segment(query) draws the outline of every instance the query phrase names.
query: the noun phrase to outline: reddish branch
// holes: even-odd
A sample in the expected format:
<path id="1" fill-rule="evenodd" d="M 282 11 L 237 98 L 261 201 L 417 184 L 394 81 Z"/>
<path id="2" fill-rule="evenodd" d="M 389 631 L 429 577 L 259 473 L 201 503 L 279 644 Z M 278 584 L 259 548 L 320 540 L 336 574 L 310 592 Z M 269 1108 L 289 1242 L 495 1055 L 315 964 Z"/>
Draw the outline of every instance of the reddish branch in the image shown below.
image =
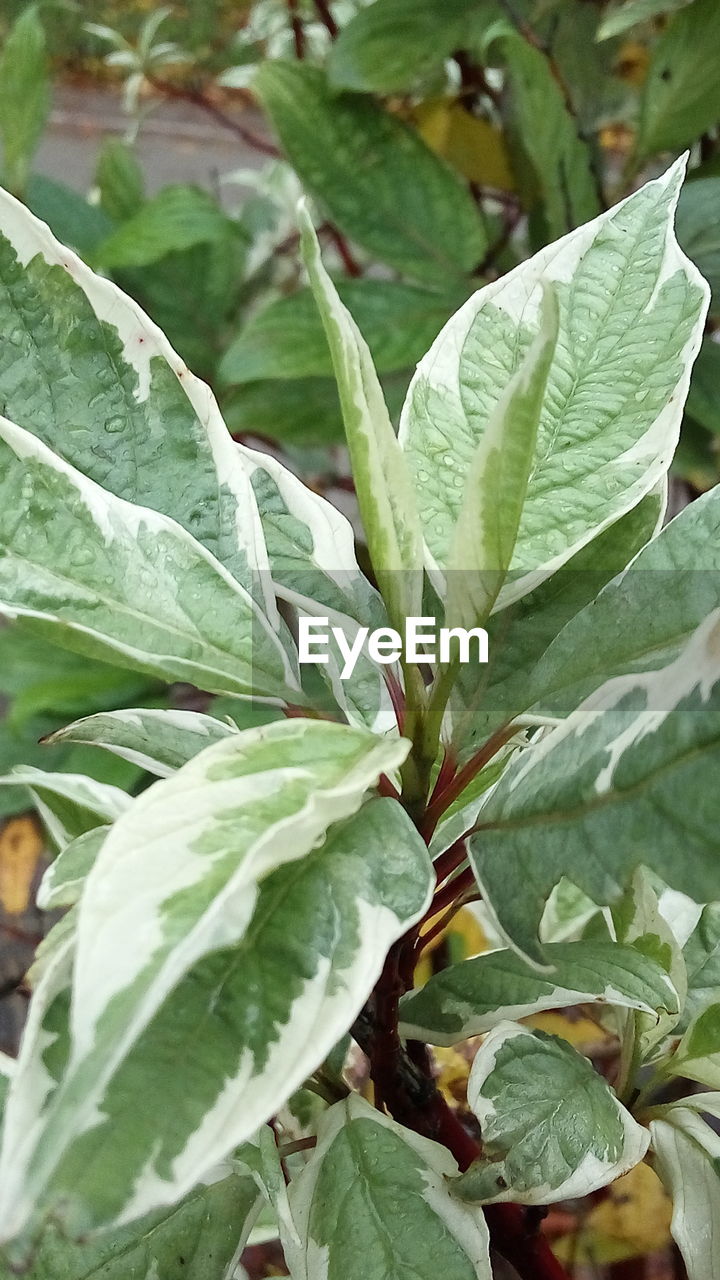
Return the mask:
<path id="1" fill-rule="evenodd" d="M 303 25 L 298 8 L 298 0 L 287 0 L 293 34 L 294 46 L 296 57 L 300 60 L 304 59 L 305 47 L 305 37 Z"/>
<path id="2" fill-rule="evenodd" d="M 331 12 L 328 0 L 314 0 L 316 10 L 322 22 L 333 40 L 338 34 L 339 30 L 338 26 Z"/>
<path id="3" fill-rule="evenodd" d="M 275 145 L 229 116 L 213 103 L 203 91 L 186 86 L 178 86 L 166 81 L 146 75 L 149 84 L 166 97 L 191 103 L 201 109 L 224 127 L 232 131 L 249 147 L 273 158 L 279 158 L 281 153 Z"/>
<path id="4" fill-rule="evenodd" d="M 512 726 L 505 726 L 492 735 L 483 746 L 454 776 L 447 786 L 440 792 L 435 791 L 427 808 L 422 828 L 422 832 L 427 840 L 431 837 L 441 816 L 460 795 L 480 771 L 497 753 L 517 730 Z"/>

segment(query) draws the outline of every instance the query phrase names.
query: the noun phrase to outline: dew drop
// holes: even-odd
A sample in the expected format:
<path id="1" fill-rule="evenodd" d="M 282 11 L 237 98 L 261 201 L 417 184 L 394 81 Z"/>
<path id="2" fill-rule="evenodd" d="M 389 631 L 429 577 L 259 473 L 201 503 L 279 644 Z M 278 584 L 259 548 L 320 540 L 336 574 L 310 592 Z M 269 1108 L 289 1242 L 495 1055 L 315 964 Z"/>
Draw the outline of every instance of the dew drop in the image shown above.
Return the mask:
<path id="1" fill-rule="evenodd" d="M 118 434 L 125 430 L 125 419 L 120 416 L 115 416 L 107 420 L 105 424 L 105 431 L 110 434 Z"/>

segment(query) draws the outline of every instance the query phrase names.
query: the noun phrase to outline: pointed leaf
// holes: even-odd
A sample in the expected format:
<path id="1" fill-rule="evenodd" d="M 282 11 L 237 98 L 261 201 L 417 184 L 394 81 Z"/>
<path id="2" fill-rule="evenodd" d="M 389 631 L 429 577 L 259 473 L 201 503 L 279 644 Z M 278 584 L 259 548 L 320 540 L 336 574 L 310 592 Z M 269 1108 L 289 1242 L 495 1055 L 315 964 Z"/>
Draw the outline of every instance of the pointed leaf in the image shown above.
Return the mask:
<path id="1" fill-rule="evenodd" d="M 498 50 L 506 66 L 513 126 L 522 151 L 516 162 L 517 178 L 523 178 L 522 169 L 529 165 L 542 197 L 542 215 L 547 227 L 547 239 L 555 239 L 595 217 L 600 211 L 598 184 L 593 172 L 590 145 L 580 136 L 578 123 L 569 109 L 555 70 L 545 53 L 531 43 L 511 25 L 499 23 L 488 32 L 489 55 L 493 57 Z"/>
<path id="2" fill-rule="evenodd" d="M 81 835 L 101 825 L 113 822 L 131 806 L 132 798 L 118 787 L 98 782 L 84 775 L 45 771 L 28 766 L 17 766 L 11 773 L 0 778 L 0 787 L 27 787 L 53 841 L 61 849 Z"/>
<path id="3" fill-rule="evenodd" d="M 634 1034 L 638 1040 L 642 1061 L 658 1055 L 654 1052 L 676 1026 L 679 1013 L 683 1010 L 687 992 L 687 971 L 680 945 L 670 925 L 660 909 L 660 902 L 650 883 L 650 878 L 645 870 L 641 869 L 635 873 L 631 885 L 622 898 L 612 909 L 612 920 L 615 934 L 619 943 L 630 944 L 656 963 L 667 973 L 670 984 L 678 997 L 675 1007 L 669 1002 L 664 1009 L 657 1008 L 654 1016 L 635 1016 Z"/>
<path id="4" fill-rule="evenodd" d="M 469 466 L 492 414 L 538 330 L 543 281 L 553 285 L 560 304 L 560 333 L 549 377 L 533 467 L 511 569 L 513 579 L 499 597 L 498 609 L 525 595 L 652 490 L 665 473 L 677 440 L 692 362 L 700 344 L 708 296 L 707 286 L 678 248 L 671 225 L 683 169 L 681 163 L 613 209 L 475 294 L 447 325 L 417 369 L 402 413 L 400 437 L 415 478 L 430 566 L 446 566 Z"/>
<path id="5" fill-rule="evenodd" d="M 7 183 L 19 194 L 23 193 L 34 153 L 50 112 L 51 94 L 48 73 L 48 57 L 44 29 L 38 13 L 38 5 L 33 3 L 26 6 L 14 22 L 4 41 L 0 66 L 0 132 L 2 136 L 4 169 Z"/>
<path id="6" fill-rule="evenodd" d="M 158 777 L 168 777 L 206 747 L 238 732 L 235 726 L 208 715 L 176 710 L 129 708 L 85 717 L 45 737 L 44 742 L 48 746 L 71 742 L 98 746 L 114 753 Z"/>
<path id="7" fill-rule="evenodd" d="M 325 207 L 338 228 L 376 257 L 414 280 L 443 285 L 473 269 L 482 259 L 488 243 L 479 215 L 468 189 L 455 172 L 438 159 L 411 128 L 369 97 L 333 92 L 321 70 L 304 63 L 277 60 L 264 63 L 252 82 L 305 189 Z"/>
<path id="8" fill-rule="evenodd" d="M 720 81 L 718 77 L 717 50 L 720 39 L 720 10 L 714 0 L 697 0 L 676 13 L 655 45 L 643 87 L 637 142 L 638 156 L 643 159 L 659 151 L 680 150 L 720 121 Z"/>
<path id="9" fill-rule="evenodd" d="M 678 997 L 663 966 L 634 947 L 611 942 L 580 942 L 547 944 L 544 957 L 553 968 L 552 975 L 540 974 L 511 950 L 495 950 L 453 965 L 432 976 L 423 988 L 404 997 L 401 1002 L 401 1033 L 406 1037 L 445 1046 L 484 1033 L 503 1020 L 516 1020 L 545 1009 L 557 1009 L 577 1004 L 602 1002 L 621 1007 L 641 1010 L 656 1020 L 658 1010 L 679 1011 Z"/>
<path id="10" fill-rule="evenodd" d="M 0 460 L 3 466 L 0 493 L 0 537 L 5 553 L 0 564 L 0 607 L 11 616 L 27 616 L 50 624 L 52 638 L 92 657 L 102 657 L 168 680 L 186 680 L 209 691 L 276 696 L 303 701 L 282 644 L 249 593 L 183 528 L 165 516 L 115 497 L 70 467 L 32 435 L 0 417 Z"/>
<path id="11" fill-rule="evenodd" d="M 541 308 L 539 329 L 518 370 L 511 379 L 491 415 L 469 468 L 448 558 L 446 625 L 470 628 L 486 621 L 504 582 L 513 557 L 537 446 L 537 434 L 559 332 L 559 312 L 554 294 L 546 287 Z"/>
<path id="12" fill-rule="evenodd" d="M 367 345 L 322 264 L 318 240 L 305 207 L 300 210 L 302 252 L 331 352 L 340 395 L 356 490 L 370 555 L 392 623 L 397 627 L 404 626 L 405 617 L 421 613 L 422 559 L 420 522 L 406 461 L 397 441 Z"/>
<path id="13" fill-rule="evenodd" d="M 456 1280 L 491 1280 L 488 1233 L 481 1211 L 468 1208 L 450 1196 L 447 1184 L 458 1168 L 448 1150 L 397 1124 L 355 1094 L 331 1108 L 321 1120 L 316 1150 L 299 1176 L 291 1182 L 287 1195 L 287 1213 L 280 1215 L 281 1237 L 294 1280 L 398 1280 L 411 1275 L 418 1280 L 433 1280 L 440 1274 Z"/>
<path id="14" fill-rule="evenodd" d="M 481 1123 L 484 1155 L 453 1185 L 453 1192 L 466 1200 L 487 1202 L 508 1201 L 530 1204 L 545 1204 L 586 1195 L 610 1183 L 641 1161 L 647 1149 L 650 1134 L 635 1122 L 591 1063 L 565 1041 L 506 1021 L 488 1034 L 475 1058 L 468 1083 L 468 1102 Z"/>

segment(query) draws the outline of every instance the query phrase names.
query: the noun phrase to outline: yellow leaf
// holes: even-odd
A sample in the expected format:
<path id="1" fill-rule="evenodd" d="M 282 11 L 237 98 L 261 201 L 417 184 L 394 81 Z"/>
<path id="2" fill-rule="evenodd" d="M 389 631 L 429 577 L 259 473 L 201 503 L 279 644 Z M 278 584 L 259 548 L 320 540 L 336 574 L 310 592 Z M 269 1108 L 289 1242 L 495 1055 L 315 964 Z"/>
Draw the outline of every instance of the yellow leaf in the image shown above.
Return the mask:
<path id="1" fill-rule="evenodd" d="M 554 1249 L 560 1259 L 566 1262 L 573 1258 L 578 1263 L 619 1261 L 656 1252 L 670 1244 L 671 1203 L 654 1171 L 647 1164 L 639 1164 L 610 1187 L 607 1196 L 585 1217 L 576 1238 L 572 1233 L 555 1242 Z"/>
<path id="2" fill-rule="evenodd" d="M 0 832 L 0 905 L 7 914 L 13 916 L 23 915 L 30 904 L 31 894 L 37 868 L 44 851 L 44 843 L 39 825 L 33 816 L 27 815 L 7 820 Z"/>
<path id="3" fill-rule="evenodd" d="M 515 187 L 502 132 L 487 121 L 472 115 L 451 97 L 427 100 L 414 109 L 412 118 L 422 137 L 430 148 L 445 159 L 467 179 L 501 191 L 513 191 Z"/>
<path id="4" fill-rule="evenodd" d="M 581 1052 L 591 1056 L 593 1051 L 610 1043 L 613 1037 L 593 1020 L 587 1016 L 578 1007 L 565 1010 L 543 1012 L 529 1017 L 523 1020 L 525 1024 L 534 1028 L 562 1038 Z"/>

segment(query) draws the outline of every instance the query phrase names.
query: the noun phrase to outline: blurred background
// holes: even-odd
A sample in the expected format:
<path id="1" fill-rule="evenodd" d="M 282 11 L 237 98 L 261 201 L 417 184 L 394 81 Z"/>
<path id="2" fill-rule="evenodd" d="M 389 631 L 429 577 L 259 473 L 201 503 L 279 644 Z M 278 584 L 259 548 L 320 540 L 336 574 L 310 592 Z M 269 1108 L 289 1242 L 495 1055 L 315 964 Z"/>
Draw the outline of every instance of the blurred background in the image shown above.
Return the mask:
<path id="1" fill-rule="evenodd" d="M 327 263 L 374 354 L 391 411 L 396 417 L 414 366 L 450 315 L 473 291 L 600 212 L 688 149 L 690 173 L 678 209 L 678 238 L 712 285 L 713 301 L 707 334 L 695 371 L 673 475 L 672 511 L 720 479 L 720 346 L 715 340 L 720 300 L 720 0 L 235 0 L 193 0 L 160 6 L 148 0 L 0 0 L 0 141 L 2 183 L 87 261 L 139 301 L 191 367 L 213 387 L 233 437 L 276 452 L 307 482 L 353 516 L 353 497 L 328 351 L 299 260 L 295 208 L 301 192 L 309 194 Z M 132 673 L 37 646 L 15 624 L 0 629 L 0 1048 L 13 1053 L 25 1011 L 24 972 L 48 923 L 31 904 L 45 854 L 41 793 L 19 786 L 8 772 L 19 763 L 85 773 L 136 791 L 146 784 L 138 768 L 90 748 L 40 746 L 39 738 L 75 717 L 111 707 L 177 705 L 233 715 L 243 726 L 263 715 L 185 687 L 162 688 Z M 652 1172 L 642 1165 L 578 1214 L 574 1205 L 552 1210 L 543 1227 L 574 1276 L 636 1279 L 684 1275 L 669 1242 L 667 1202 Z M 423 956 L 424 973 L 486 946 L 480 923 L 466 910 Z M 601 1028 L 581 1009 L 534 1020 L 568 1037 L 601 1065 L 609 1050 Z M 260 1231 L 243 1261 L 249 1277 L 284 1274 L 277 1246 Z M 437 1052 L 441 1086 L 461 1106 L 470 1059 L 458 1051 Z"/>

